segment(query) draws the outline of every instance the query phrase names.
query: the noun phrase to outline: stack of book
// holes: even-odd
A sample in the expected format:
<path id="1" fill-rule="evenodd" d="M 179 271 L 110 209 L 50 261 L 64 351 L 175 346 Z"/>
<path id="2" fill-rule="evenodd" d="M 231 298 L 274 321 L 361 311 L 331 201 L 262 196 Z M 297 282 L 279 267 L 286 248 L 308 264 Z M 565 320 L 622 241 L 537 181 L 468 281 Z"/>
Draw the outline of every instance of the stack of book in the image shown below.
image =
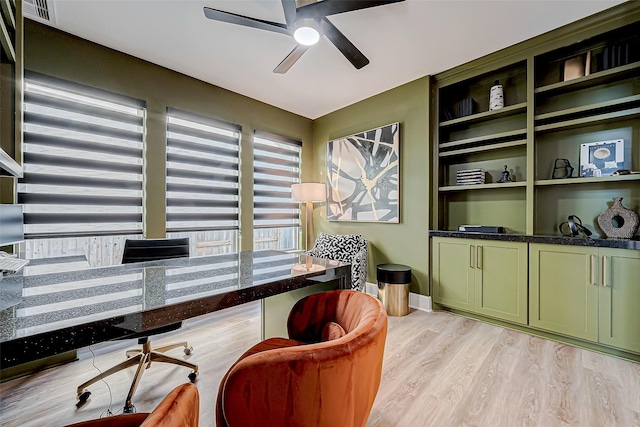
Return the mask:
<path id="1" fill-rule="evenodd" d="M 632 48 L 630 52 L 630 48 L 629 43 L 619 43 L 603 47 L 601 58 L 601 70 L 605 70 L 628 64 L 637 60 L 635 53 Z"/>
<path id="2" fill-rule="evenodd" d="M 466 98 L 458 103 L 458 117 L 463 117 L 471 115 L 476 112 L 476 101 L 472 98 Z"/>
<path id="3" fill-rule="evenodd" d="M 461 170 L 456 172 L 456 185 L 484 184 L 485 182 L 486 171 L 483 169 L 472 169 L 468 170 Z"/>

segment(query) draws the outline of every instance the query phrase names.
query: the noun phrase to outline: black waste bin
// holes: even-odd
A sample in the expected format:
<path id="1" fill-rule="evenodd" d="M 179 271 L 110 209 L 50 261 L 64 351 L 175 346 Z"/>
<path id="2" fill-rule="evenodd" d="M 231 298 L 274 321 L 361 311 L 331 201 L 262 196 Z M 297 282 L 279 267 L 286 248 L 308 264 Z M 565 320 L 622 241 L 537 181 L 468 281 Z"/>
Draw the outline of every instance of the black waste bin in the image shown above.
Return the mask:
<path id="1" fill-rule="evenodd" d="M 389 316 L 403 316 L 409 314 L 409 288 L 411 281 L 411 268 L 405 265 L 395 264 L 381 264 L 377 266 L 378 296 L 385 308 Z"/>

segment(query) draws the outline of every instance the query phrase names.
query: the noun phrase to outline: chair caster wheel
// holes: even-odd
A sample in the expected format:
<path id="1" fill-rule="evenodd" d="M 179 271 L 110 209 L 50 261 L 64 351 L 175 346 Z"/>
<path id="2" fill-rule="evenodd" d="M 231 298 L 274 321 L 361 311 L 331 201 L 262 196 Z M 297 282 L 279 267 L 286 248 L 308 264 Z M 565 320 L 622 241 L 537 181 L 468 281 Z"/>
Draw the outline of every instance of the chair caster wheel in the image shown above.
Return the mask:
<path id="1" fill-rule="evenodd" d="M 197 373 L 195 372 L 193 372 L 188 375 L 188 379 L 189 379 L 191 383 L 194 383 L 196 379 L 197 375 Z"/>
<path id="2" fill-rule="evenodd" d="M 183 351 L 185 355 L 191 355 L 192 351 L 193 351 L 193 347 L 191 346 L 187 346 L 189 347 L 185 347 Z"/>
<path id="3" fill-rule="evenodd" d="M 86 390 L 77 395 L 77 400 L 78 398 L 79 403 L 84 403 L 88 400 L 89 396 L 90 398 L 91 392 Z"/>

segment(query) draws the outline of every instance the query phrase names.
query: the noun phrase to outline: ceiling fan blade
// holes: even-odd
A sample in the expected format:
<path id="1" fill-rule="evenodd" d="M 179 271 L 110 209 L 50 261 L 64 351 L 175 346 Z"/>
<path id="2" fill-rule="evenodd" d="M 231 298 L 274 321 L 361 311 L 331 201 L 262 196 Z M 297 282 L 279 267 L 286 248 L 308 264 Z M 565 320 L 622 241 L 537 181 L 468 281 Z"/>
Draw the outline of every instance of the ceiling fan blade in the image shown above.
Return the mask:
<path id="1" fill-rule="evenodd" d="M 320 19 L 330 15 L 374 7 L 380 6 L 393 3 L 405 1 L 406 0 L 325 0 L 305 5 L 297 9 L 297 18 L 313 18 Z"/>
<path id="2" fill-rule="evenodd" d="M 283 24 L 247 17 L 206 7 L 204 7 L 204 13 L 207 18 L 218 21 L 250 27 L 274 32 L 291 35 L 291 31 Z"/>
<path id="3" fill-rule="evenodd" d="M 311 46 L 306 46 L 298 44 L 273 71 L 274 73 L 283 74 L 287 72 L 298 60 L 309 48 Z"/>
<path id="4" fill-rule="evenodd" d="M 335 27 L 327 18 L 324 18 L 320 21 L 321 25 L 321 31 L 353 65 L 356 69 L 360 69 L 367 65 L 370 62 L 362 52 L 358 50 L 356 46 L 351 43 L 348 38 Z"/>
<path id="5" fill-rule="evenodd" d="M 283 9 L 287 28 L 292 29 L 296 19 L 296 0 L 281 0 L 282 2 Z"/>

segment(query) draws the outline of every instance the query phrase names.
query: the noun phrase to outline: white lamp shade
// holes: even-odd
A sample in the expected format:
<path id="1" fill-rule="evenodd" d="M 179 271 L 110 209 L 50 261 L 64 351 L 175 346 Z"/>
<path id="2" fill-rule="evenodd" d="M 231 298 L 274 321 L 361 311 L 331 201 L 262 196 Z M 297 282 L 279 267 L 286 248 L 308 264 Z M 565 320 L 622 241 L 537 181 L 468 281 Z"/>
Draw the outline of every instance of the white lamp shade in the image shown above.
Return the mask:
<path id="1" fill-rule="evenodd" d="M 298 184 L 292 184 L 291 188 L 292 190 L 292 200 L 296 202 L 324 202 L 326 198 L 325 184 L 319 183 L 302 183 Z"/>

